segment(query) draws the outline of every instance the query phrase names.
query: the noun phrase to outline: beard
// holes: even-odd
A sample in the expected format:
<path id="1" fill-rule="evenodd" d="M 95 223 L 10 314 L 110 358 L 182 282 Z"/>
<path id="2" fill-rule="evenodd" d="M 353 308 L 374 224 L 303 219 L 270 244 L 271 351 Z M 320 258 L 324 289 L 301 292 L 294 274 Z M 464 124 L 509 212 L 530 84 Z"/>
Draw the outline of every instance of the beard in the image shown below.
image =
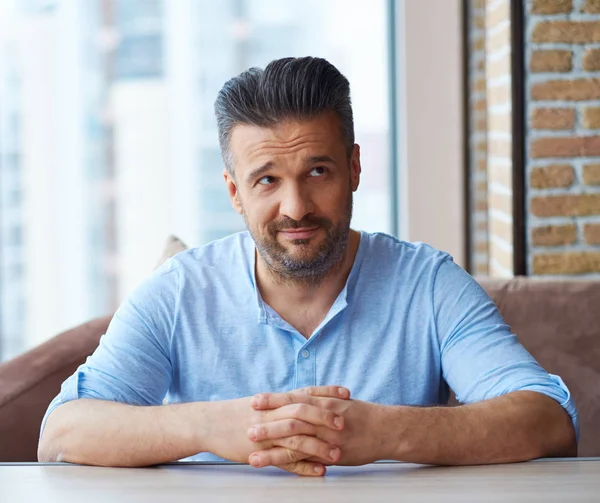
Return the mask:
<path id="1" fill-rule="evenodd" d="M 299 221 L 286 217 L 268 224 L 266 234 L 260 234 L 248 222 L 245 210 L 243 216 L 247 227 L 255 243 L 256 247 L 272 274 L 282 282 L 290 282 L 314 285 L 320 283 L 333 268 L 341 262 L 348 244 L 350 225 L 353 208 L 353 197 L 351 189 L 345 205 L 343 218 L 335 225 L 328 218 L 313 216 L 307 216 Z M 290 242 L 296 252 L 291 252 L 277 241 L 278 232 L 282 230 L 310 227 L 318 226 L 326 232 L 325 238 L 314 252 L 310 243 L 312 239 L 297 239 Z"/>

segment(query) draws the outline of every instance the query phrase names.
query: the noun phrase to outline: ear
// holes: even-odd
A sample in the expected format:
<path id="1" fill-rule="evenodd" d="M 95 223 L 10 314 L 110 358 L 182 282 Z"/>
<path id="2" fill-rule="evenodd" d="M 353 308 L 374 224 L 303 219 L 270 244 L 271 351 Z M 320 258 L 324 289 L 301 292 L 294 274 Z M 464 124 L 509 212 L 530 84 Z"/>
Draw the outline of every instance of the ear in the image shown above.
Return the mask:
<path id="1" fill-rule="evenodd" d="M 237 185 L 234 176 L 226 169 L 224 169 L 223 174 L 232 206 L 234 210 L 240 214 L 244 213 L 243 212 L 242 206 L 240 200 Z"/>
<path id="2" fill-rule="evenodd" d="M 350 170 L 352 191 L 355 192 L 358 188 L 360 181 L 361 170 L 360 153 L 360 146 L 357 144 L 355 144 L 352 151 L 350 161 Z"/>

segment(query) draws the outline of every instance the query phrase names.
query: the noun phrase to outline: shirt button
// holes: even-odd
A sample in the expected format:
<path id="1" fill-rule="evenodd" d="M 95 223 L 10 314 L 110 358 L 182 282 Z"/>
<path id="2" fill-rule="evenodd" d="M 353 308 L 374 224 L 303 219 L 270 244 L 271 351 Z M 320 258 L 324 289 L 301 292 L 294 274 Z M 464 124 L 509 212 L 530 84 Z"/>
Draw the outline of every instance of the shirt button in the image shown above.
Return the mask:
<path id="1" fill-rule="evenodd" d="M 308 350 L 304 350 L 301 352 L 301 356 L 304 358 L 308 358 L 310 356 L 310 352 Z"/>

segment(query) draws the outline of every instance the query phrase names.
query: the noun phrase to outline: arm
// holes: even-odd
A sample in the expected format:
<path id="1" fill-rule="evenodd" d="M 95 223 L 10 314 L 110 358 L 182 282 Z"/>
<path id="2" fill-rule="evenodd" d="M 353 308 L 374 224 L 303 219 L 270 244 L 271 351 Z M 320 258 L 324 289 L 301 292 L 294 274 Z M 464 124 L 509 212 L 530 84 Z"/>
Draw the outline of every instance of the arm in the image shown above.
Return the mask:
<path id="1" fill-rule="evenodd" d="M 78 399 L 61 405 L 48 418 L 38 449 L 38 461 L 52 462 L 56 461 L 105 466 L 144 466 L 177 460 L 205 451 L 211 422 L 206 419 L 211 411 L 208 403 L 197 403 L 144 407 L 94 399 Z"/>
<path id="2" fill-rule="evenodd" d="M 176 460 L 203 452 L 210 452 L 227 459 L 247 462 L 249 453 L 260 446 L 247 439 L 247 429 L 260 420 L 260 414 L 251 408 L 251 397 L 225 401 L 162 405 L 163 400 L 170 386 L 173 373 L 170 351 L 171 341 L 174 335 L 179 283 L 177 270 L 171 261 L 140 286 L 119 308 L 94 354 L 63 383 L 60 393 L 49 407 L 42 424 L 38 454 L 40 460 L 49 461 L 59 460 L 87 464 L 118 466 L 140 466 Z M 272 415 L 273 420 L 295 420 L 308 424 L 333 426 L 333 413 L 313 407 L 298 409 L 289 408 Z M 292 437 L 269 443 L 269 447 L 293 448 L 301 444 L 306 455 L 298 455 L 296 461 L 317 455 L 326 455 L 332 448 L 318 438 L 300 439 Z M 305 462 L 281 467 L 297 473 L 316 467 L 314 463 Z M 324 392 L 335 390 L 336 397 L 340 395 L 337 386 Z"/>
<path id="3" fill-rule="evenodd" d="M 473 428 L 472 449 L 477 449 L 477 442 L 499 435 L 496 440 L 505 446 L 506 452 L 495 451 L 489 462 L 499 462 L 507 458 L 523 460 L 543 456 L 577 455 L 578 422 L 577 411 L 567 388 L 559 377 L 547 373 L 520 343 L 502 317 L 495 304 L 475 280 L 449 259 L 439 265 L 433 289 L 433 307 L 440 346 L 443 377 L 456 394 L 458 401 L 467 405 L 440 411 L 456 418 L 456 427 L 464 420 L 466 427 Z M 485 427 L 488 432 L 485 437 L 478 436 Z M 473 450 L 473 462 L 479 462 L 479 458 Z M 453 434 L 460 438 L 460 430 Z M 457 462 L 461 455 L 457 452 Z"/>
<path id="4" fill-rule="evenodd" d="M 331 460 L 330 453 L 333 446 L 311 434 L 317 428 L 339 430 L 344 427 L 336 422 L 337 416 L 332 411 L 307 404 L 308 392 L 323 396 L 334 396 L 343 401 L 349 397 L 348 390 L 333 386 L 315 388 L 287 393 L 288 403 L 275 411 L 259 412 L 252 407 L 252 397 L 231 400 L 142 407 L 100 400 L 80 399 L 61 405 L 49 416 L 39 447 L 38 456 L 40 461 L 64 461 L 81 464 L 124 467 L 147 466 L 176 460 L 202 452 L 211 452 L 232 461 L 247 462 L 250 453 L 258 449 L 270 448 L 289 453 L 279 467 L 298 474 L 319 475 L 325 472 L 321 464 L 302 460 L 310 457 L 323 458 L 331 462 L 336 461 L 339 453 Z M 286 437 L 272 441 L 256 442 L 248 438 L 248 430 L 262 419 L 283 425 L 290 430 Z"/>
<path id="5" fill-rule="evenodd" d="M 464 405 L 456 407 L 416 408 L 399 407 L 388 409 L 385 429 L 392 439 L 390 455 L 395 459 L 434 464 L 478 464 L 522 461 L 542 457 L 577 455 L 577 413 L 567 388 L 557 376 L 549 375 L 524 348 L 503 319 L 494 303 L 476 281 L 450 260 L 445 260 L 439 266 L 433 287 L 433 310 L 439 339 L 443 377 Z"/>
<path id="6" fill-rule="evenodd" d="M 432 301 L 440 348 L 443 378 L 455 392 L 458 400 L 465 405 L 457 407 L 428 407 L 386 406 L 353 400 L 345 404 L 329 400 L 321 403 L 345 418 L 345 429 L 341 432 L 326 433 L 321 437 L 342 449 L 340 464 L 360 464 L 379 459 L 395 459 L 420 463 L 447 464 L 473 464 L 521 461 L 544 456 L 573 456 L 577 454 L 578 419 L 576 410 L 568 390 L 559 377 L 548 374 L 523 347 L 505 323 L 493 302 L 476 282 L 448 259 L 440 265 L 433 288 Z M 258 453 L 264 465 L 272 463 L 273 457 L 269 450 Z M 266 425 L 264 439 L 276 438 L 279 433 Z M 263 404 L 266 408 L 279 406 L 276 402 Z"/>
<path id="7" fill-rule="evenodd" d="M 382 459 L 390 459 L 421 464 L 466 465 L 505 463 L 523 461 L 541 457 L 577 456 L 577 446 L 571 418 L 556 401 L 540 393 L 528 391 L 517 391 L 496 398 L 457 407 L 427 407 L 389 406 L 354 400 L 318 399 L 321 407 L 334 411 L 345 419 L 343 431 L 321 430 L 318 437 L 340 447 L 342 454 L 337 464 L 348 465 L 359 465 Z M 262 441 L 275 440 L 289 433 L 266 419 L 256 440 Z M 259 466 L 275 465 L 281 461 L 281 455 L 274 448 L 254 452 L 260 460 Z M 260 408 L 269 409 L 284 405 L 285 400 L 264 393 Z"/>
<path id="8" fill-rule="evenodd" d="M 570 417 L 556 401 L 539 393 L 524 391 L 517 391 L 506 395 L 481 402 L 455 407 L 416 408 L 412 407 L 384 407 L 380 412 L 381 430 L 386 448 L 381 454 L 383 458 L 424 464 L 463 465 L 505 463 L 523 461 L 542 457 L 577 456 L 575 433 Z"/>

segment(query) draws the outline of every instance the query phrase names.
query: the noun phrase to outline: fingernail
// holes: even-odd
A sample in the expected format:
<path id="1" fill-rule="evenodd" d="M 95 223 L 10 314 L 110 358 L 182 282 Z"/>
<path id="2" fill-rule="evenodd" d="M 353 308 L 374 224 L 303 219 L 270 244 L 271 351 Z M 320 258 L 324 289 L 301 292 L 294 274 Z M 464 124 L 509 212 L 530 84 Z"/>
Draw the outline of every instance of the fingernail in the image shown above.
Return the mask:
<path id="1" fill-rule="evenodd" d="M 323 467 L 317 466 L 316 465 L 313 469 L 315 474 L 321 475 L 322 473 Z"/>
<path id="2" fill-rule="evenodd" d="M 250 464 L 254 467 L 260 467 L 260 460 L 259 456 L 251 456 L 250 459 Z"/>
<path id="3" fill-rule="evenodd" d="M 334 461 L 336 460 L 339 454 L 339 450 L 337 449 L 332 449 L 330 452 L 330 459 Z"/>
<path id="4" fill-rule="evenodd" d="M 334 425 L 338 428 L 342 428 L 343 424 L 343 418 L 340 416 L 336 416 L 333 421 Z"/>
<path id="5" fill-rule="evenodd" d="M 251 402 L 250 403 L 252 407 L 257 407 L 259 404 L 259 395 L 256 395 L 251 398 Z"/>
<path id="6" fill-rule="evenodd" d="M 340 396 L 345 396 L 346 394 L 346 389 L 341 387 L 339 389 L 338 387 L 338 392 Z"/>
<path id="7" fill-rule="evenodd" d="M 258 435 L 258 430 L 256 427 L 252 427 L 248 430 L 248 434 L 251 440 L 256 440 L 256 439 Z"/>

